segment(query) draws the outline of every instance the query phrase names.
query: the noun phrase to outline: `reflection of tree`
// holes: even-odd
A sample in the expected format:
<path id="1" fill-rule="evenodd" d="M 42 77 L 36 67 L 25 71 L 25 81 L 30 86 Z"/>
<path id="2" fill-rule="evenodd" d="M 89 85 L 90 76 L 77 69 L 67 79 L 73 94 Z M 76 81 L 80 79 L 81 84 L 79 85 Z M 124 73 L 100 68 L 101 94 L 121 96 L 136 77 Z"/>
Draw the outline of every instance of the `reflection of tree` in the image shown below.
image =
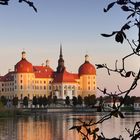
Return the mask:
<path id="1" fill-rule="evenodd" d="M 17 129 L 18 131 L 17 122 L 18 122 L 17 118 L 11 118 L 13 119 L 6 118 L 4 119 L 0 119 L 0 139 L 3 140 L 1 139 L 8 140 L 12 140 L 10 139 L 19 140 L 18 138 Z"/>

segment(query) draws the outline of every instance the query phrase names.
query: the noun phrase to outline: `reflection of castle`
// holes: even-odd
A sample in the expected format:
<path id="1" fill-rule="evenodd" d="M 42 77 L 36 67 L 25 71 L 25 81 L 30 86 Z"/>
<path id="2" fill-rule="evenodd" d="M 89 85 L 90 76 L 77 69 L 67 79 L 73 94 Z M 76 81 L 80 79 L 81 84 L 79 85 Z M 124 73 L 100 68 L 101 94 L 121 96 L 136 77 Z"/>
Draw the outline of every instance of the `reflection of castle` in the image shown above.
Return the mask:
<path id="1" fill-rule="evenodd" d="M 28 62 L 26 58 L 26 54 L 23 50 L 21 59 L 15 66 L 14 71 L 9 72 L 4 76 L 0 76 L 0 95 L 3 95 L 9 98 L 12 98 L 13 96 L 17 96 L 20 98 L 19 99 L 25 96 L 28 96 L 31 100 L 34 95 L 38 96 L 42 96 L 47 95 L 45 96 L 51 95 L 55 95 L 60 99 L 65 99 L 67 95 L 71 98 L 74 96 L 79 96 L 77 95 L 85 96 L 89 94 L 95 94 L 96 88 L 96 71 L 94 66 L 89 62 L 89 58 L 87 54 L 85 57 L 85 61 L 79 68 L 78 74 L 71 73 L 67 72 L 66 68 L 64 64 L 64 61 L 62 53 L 62 48 L 60 45 L 60 54 L 58 62 L 57 70 L 55 71 L 49 66 L 48 59 L 46 62 L 46 66 L 34 66 L 29 62 Z"/>

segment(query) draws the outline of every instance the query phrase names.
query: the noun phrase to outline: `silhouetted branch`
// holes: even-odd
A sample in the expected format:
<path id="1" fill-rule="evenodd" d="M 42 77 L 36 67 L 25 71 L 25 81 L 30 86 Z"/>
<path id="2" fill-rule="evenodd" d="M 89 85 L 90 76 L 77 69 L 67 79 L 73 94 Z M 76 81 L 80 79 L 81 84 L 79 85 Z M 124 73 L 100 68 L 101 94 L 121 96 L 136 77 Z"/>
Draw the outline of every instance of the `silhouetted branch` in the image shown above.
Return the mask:
<path id="1" fill-rule="evenodd" d="M 34 9 L 35 12 L 37 12 L 37 9 L 32 1 L 28 0 L 20 0 L 18 1 L 19 3 L 24 2 Z M 9 1 L 11 0 L 0 0 L 0 5 L 9 5 Z"/>
<path id="2" fill-rule="evenodd" d="M 107 37 L 111 37 L 115 36 L 115 41 L 118 43 L 123 43 L 125 39 L 126 40 L 130 46 L 132 50 L 133 51 L 129 54 L 123 57 L 121 61 L 121 68 L 118 67 L 118 60 L 116 60 L 114 69 L 108 67 L 107 64 L 96 64 L 97 69 L 105 68 L 110 76 L 111 72 L 117 73 L 121 75 L 121 77 L 123 77 L 127 78 L 131 76 L 135 78 L 134 79 L 131 85 L 127 90 L 123 91 L 121 90 L 119 86 L 118 87 L 118 92 L 112 92 L 108 93 L 106 88 L 103 89 L 97 88 L 98 90 L 109 97 L 113 100 L 113 104 L 112 108 L 110 105 L 111 111 L 107 114 L 102 117 L 102 118 L 95 122 L 93 120 L 89 123 L 81 121 L 81 125 L 79 125 L 81 129 L 80 130 L 83 128 L 81 127 L 88 128 L 87 130 L 91 130 L 85 135 L 87 136 L 91 134 L 94 137 L 92 138 L 97 138 L 97 140 L 120 140 L 124 139 L 120 136 L 119 138 L 112 138 L 108 139 L 106 139 L 102 132 L 101 135 L 98 135 L 96 130 L 98 130 L 96 127 L 96 125 L 102 123 L 107 120 L 111 118 L 112 116 L 117 117 L 124 118 L 123 114 L 120 110 L 122 106 L 126 101 L 127 98 L 131 92 L 133 90 L 137 87 L 138 81 L 140 78 L 140 69 L 137 74 L 134 72 L 130 70 L 131 71 L 126 71 L 125 64 L 126 59 L 127 59 L 135 55 L 140 56 L 140 19 L 137 18 L 140 16 L 140 2 L 135 1 L 131 0 L 114 0 L 114 2 L 109 3 L 107 7 L 105 9 L 104 7 L 104 12 L 107 12 L 115 5 L 119 6 L 124 13 L 125 11 L 128 15 L 127 20 L 130 19 L 132 20 L 126 22 L 119 31 L 112 31 L 112 33 L 110 34 L 101 34 L 102 36 Z M 130 29 L 135 26 L 138 28 L 138 43 L 137 45 L 133 39 L 132 42 L 132 43 L 129 41 L 125 33 L 126 30 L 130 30 Z M 135 140 L 139 138 L 140 138 L 140 122 L 136 122 L 136 123 L 132 132 L 128 129 L 125 130 L 130 134 L 131 140 Z M 117 107 L 115 104 L 117 100 L 120 95 L 124 95 L 119 105 Z M 96 128 L 90 128 L 94 126 Z M 80 134 L 84 136 L 82 133 Z M 93 132 L 95 133 L 90 133 Z M 85 139 L 86 140 L 86 136 Z"/>

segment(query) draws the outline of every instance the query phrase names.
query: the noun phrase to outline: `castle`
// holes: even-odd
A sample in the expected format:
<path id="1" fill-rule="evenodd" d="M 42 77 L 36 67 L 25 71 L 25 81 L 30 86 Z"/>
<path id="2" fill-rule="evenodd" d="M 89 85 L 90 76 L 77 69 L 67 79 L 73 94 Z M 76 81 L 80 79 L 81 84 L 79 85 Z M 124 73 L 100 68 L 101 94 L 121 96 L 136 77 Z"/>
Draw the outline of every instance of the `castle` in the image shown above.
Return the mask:
<path id="1" fill-rule="evenodd" d="M 22 57 L 20 61 L 16 64 L 13 71 L 9 71 L 6 75 L 2 76 L 0 76 L 0 96 L 4 95 L 6 98 L 11 99 L 16 96 L 20 99 L 21 99 L 26 96 L 30 99 L 32 100 L 33 96 L 42 96 L 46 95 L 47 96 L 51 95 L 53 96 L 57 96 L 58 99 L 65 99 L 67 95 L 71 100 L 73 96 L 77 96 L 80 95 L 83 97 L 89 95 L 96 94 L 96 70 L 94 66 L 89 62 L 89 56 L 85 54 L 85 61 L 79 68 L 78 73 L 71 73 L 67 71 L 64 62 L 62 51 L 62 46 L 60 46 L 60 53 L 58 61 L 58 65 L 56 71 L 55 71 L 49 66 L 49 62 L 47 59 L 46 64 L 46 66 L 40 65 L 42 66 L 35 66 L 27 60 L 25 51 L 22 52 Z"/>

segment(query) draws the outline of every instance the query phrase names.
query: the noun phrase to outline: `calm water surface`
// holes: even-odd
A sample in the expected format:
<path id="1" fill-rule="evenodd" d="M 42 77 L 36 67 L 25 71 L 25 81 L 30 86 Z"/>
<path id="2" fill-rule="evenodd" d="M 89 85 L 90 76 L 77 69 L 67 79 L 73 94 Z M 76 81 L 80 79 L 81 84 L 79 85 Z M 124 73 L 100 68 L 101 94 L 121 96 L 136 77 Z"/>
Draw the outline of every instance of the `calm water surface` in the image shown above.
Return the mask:
<path id="1" fill-rule="evenodd" d="M 100 119 L 101 115 L 89 114 L 71 114 L 65 113 L 67 114 L 61 113 L 51 113 L 46 115 L 38 116 L 22 117 L 14 118 L 10 118 L 0 119 L 0 140 L 80 140 L 80 138 L 77 132 L 75 131 L 69 130 L 70 127 L 74 125 L 79 123 L 76 118 L 79 118 L 83 120 L 88 120 L 92 119 L 96 120 Z M 103 133 L 107 137 L 115 136 L 118 137 L 120 133 L 125 139 L 125 140 L 129 140 L 129 136 L 125 129 L 126 128 L 133 129 L 134 123 L 134 122 L 139 121 L 140 121 L 140 115 L 128 115 L 125 119 L 115 118 L 113 118 L 104 122 L 104 123 L 98 126 Z"/>

